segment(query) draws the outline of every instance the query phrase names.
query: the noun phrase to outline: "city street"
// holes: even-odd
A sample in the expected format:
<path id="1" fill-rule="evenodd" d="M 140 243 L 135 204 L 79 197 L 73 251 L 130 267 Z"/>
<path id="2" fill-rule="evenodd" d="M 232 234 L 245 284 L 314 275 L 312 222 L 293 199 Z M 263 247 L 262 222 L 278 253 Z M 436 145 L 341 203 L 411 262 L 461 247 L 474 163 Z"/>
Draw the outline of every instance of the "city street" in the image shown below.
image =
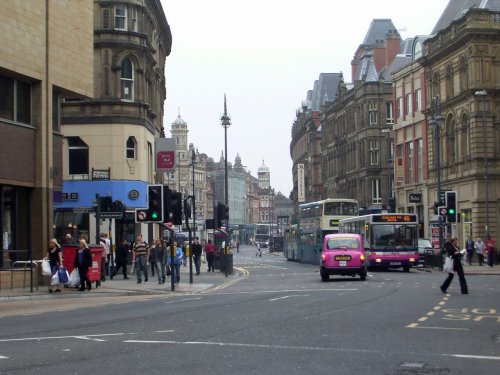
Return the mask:
<path id="1" fill-rule="evenodd" d="M 234 267 L 239 270 L 238 276 L 227 279 L 222 275 L 213 275 L 213 286 L 191 293 L 158 293 L 76 298 L 71 305 L 57 306 L 57 298 L 51 298 L 53 308 L 39 310 L 37 306 L 42 300 L 0 302 L 0 374 L 110 374 L 114 373 L 177 374 L 390 374 L 497 374 L 500 362 L 500 295 L 497 275 L 466 275 L 470 294 L 461 296 L 458 280 L 454 280 L 446 295 L 440 292 L 439 286 L 446 276 L 437 270 L 412 269 L 410 273 L 399 271 L 370 271 L 366 281 L 345 277 L 333 278 L 328 282 L 321 282 L 318 266 L 287 262 L 281 254 L 264 253 L 262 257 L 255 256 L 255 247 L 244 246 L 233 257 Z M 4 308 L 26 303 L 32 304 L 32 311 L 23 307 L 22 314 L 1 314 Z M 90 302 L 101 298 L 101 303 Z M 203 264 L 202 273 L 207 273 Z"/>

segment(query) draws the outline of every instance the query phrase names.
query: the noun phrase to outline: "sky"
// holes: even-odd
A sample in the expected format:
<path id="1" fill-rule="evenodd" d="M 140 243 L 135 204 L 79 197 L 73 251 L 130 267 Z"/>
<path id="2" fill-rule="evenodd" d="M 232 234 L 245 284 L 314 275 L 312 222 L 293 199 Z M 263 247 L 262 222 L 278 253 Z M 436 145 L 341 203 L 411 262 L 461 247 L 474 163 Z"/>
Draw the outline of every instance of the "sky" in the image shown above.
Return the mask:
<path id="1" fill-rule="evenodd" d="M 192 142 L 197 149 L 218 161 L 224 152 L 224 130 L 219 119 L 224 110 L 224 94 L 227 99 L 227 110 L 233 124 L 227 129 L 228 162 L 233 163 L 238 154 L 243 164 L 254 177 L 263 163 L 270 169 L 271 187 L 288 197 L 293 187 L 292 164 L 290 153 L 291 130 L 297 111 L 320 73 L 343 73 L 345 82 L 352 82 L 350 63 L 358 46 L 362 43 L 373 19 L 391 19 L 403 39 L 430 34 L 449 0 L 421 0 L 416 3 L 398 0 L 361 0 L 357 1 L 305 0 L 161 0 L 172 34 L 172 50 L 166 61 L 165 73 L 167 94 L 164 123 L 166 136 L 170 137 L 171 125 L 180 114 L 188 128 L 188 144 Z"/>

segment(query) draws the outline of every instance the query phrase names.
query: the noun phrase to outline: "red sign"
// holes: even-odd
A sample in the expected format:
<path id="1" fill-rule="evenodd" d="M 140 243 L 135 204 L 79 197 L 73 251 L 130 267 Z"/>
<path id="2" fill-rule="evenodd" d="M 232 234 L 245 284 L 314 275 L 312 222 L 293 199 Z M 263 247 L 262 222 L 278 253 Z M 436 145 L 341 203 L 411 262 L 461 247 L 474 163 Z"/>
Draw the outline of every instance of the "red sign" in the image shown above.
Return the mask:
<path id="1" fill-rule="evenodd" d="M 156 165 L 156 169 L 160 171 L 163 170 L 169 170 L 174 168 L 175 160 L 175 151 L 159 151 L 157 152 Z"/>

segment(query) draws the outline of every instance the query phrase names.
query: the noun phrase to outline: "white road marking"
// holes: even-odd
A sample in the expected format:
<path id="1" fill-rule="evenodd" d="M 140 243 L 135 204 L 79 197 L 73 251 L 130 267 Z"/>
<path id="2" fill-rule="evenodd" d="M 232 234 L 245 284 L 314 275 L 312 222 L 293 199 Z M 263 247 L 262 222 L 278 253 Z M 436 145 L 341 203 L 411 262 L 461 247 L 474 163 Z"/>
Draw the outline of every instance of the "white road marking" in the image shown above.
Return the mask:
<path id="1" fill-rule="evenodd" d="M 0 356 L 0 359 L 8 359 L 8 357 L 4 356 Z"/>
<path id="2" fill-rule="evenodd" d="M 164 302 L 166 304 L 181 302 L 189 301 L 198 300 L 202 299 L 202 297 L 198 297 L 196 298 L 189 298 L 178 300 L 176 300 Z"/>
<path id="3" fill-rule="evenodd" d="M 275 298 L 271 299 L 268 300 L 271 301 L 271 302 L 283 299 L 286 299 L 292 297 L 306 297 L 310 295 L 308 294 L 304 294 L 306 295 L 289 295 Z"/>
<path id="4" fill-rule="evenodd" d="M 469 331 L 469 329 L 467 328 L 462 328 L 444 327 L 431 327 L 419 326 L 419 324 L 417 323 L 413 323 L 408 325 L 407 324 L 406 328 L 426 329 L 441 330 L 454 330 Z"/>
<path id="5" fill-rule="evenodd" d="M 156 333 L 170 333 L 175 331 L 173 330 L 166 330 L 162 331 L 153 331 Z"/>
<path id="6" fill-rule="evenodd" d="M 479 359 L 496 360 L 500 360 L 500 357 L 498 356 L 487 356 L 469 355 L 450 354 L 446 356 L 450 356 L 458 358 L 464 358 Z"/>
<path id="7" fill-rule="evenodd" d="M 27 341 L 36 341 L 45 340 L 66 339 L 70 338 L 83 339 L 90 339 L 95 337 L 120 336 L 129 335 L 133 335 L 136 333 L 115 333 L 113 334 L 101 334 L 89 335 L 67 336 L 60 336 L 38 337 L 17 338 L 13 339 L 0 339 L 0 342 Z M 96 339 L 95 341 L 102 341 L 104 340 L 100 340 Z"/>

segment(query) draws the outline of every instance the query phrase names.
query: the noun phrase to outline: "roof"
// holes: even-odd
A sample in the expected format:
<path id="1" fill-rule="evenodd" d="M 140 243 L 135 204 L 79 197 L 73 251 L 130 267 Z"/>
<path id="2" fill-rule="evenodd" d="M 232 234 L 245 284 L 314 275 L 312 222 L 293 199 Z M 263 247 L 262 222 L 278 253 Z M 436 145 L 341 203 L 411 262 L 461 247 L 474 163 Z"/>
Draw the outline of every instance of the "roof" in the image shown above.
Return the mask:
<path id="1" fill-rule="evenodd" d="M 438 21 L 432 30 L 432 34 L 437 34 L 440 30 L 444 29 L 449 26 L 452 22 L 462 17 L 466 12 L 472 8 L 484 9 L 488 9 L 492 11 L 500 11 L 500 0 L 450 0 Z"/>
<path id="2" fill-rule="evenodd" d="M 374 45 L 386 40 L 387 33 L 391 31 L 397 33 L 398 33 L 396 28 L 393 23 L 391 19 L 373 19 L 363 42 L 363 44 L 368 45 Z"/>
<path id="3" fill-rule="evenodd" d="M 325 102 L 332 101 L 337 97 L 337 91 L 339 83 L 342 79 L 342 73 L 321 73 L 318 80 L 315 81 L 311 99 L 312 101 L 312 111 L 319 111 Z"/>

